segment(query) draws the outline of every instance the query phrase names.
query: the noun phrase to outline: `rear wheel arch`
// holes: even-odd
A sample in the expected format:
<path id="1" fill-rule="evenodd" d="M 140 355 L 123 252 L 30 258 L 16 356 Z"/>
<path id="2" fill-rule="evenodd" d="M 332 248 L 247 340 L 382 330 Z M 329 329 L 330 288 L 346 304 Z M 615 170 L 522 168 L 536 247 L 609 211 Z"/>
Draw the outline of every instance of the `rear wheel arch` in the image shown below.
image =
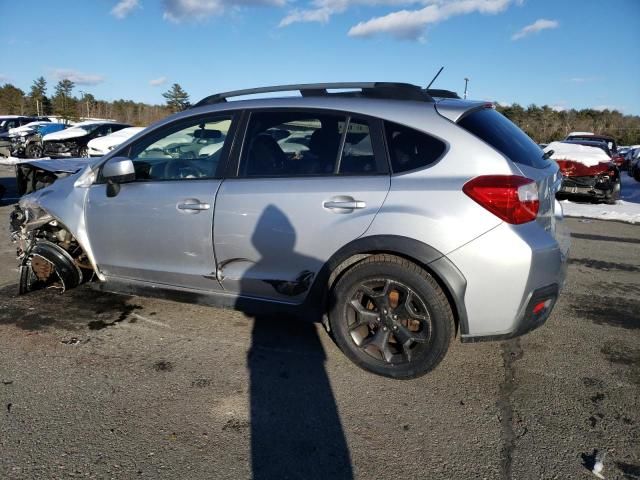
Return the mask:
<path id="1" fill-rule="evenodd" d="M 464 297 L 466 290 L 466 280 L 462 274 L 444 254 L 433 247 L 417 240 L 408 237 L 393 235 L 375 235 L 356 239 L 340 249 L 327 261 L 317 276 L 314 283 L 310 297 L 329 311 L 331 307 L 329 293 L 343 275 L 353 267 L 372 255 L 385 254 L 395 256 L 408 261 L 428 272 L 440 286 L 446 295 L 454 315 L 456 329 L 468 334 L 467 312 L 464 303 Z"/>

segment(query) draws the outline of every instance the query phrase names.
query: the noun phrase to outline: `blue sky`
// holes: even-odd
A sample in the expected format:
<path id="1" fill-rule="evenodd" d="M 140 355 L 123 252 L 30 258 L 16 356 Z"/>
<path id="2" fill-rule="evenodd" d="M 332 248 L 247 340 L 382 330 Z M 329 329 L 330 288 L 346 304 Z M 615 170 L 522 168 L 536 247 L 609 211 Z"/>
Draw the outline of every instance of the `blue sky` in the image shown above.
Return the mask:
<path id="1" fill-rule="evenodd" d="M 42 74 L 49 82 L 50 95 L 57 80 L 67 77 L 76 82 L 76 95 L 82 90 L 106 100 L 121 98 L 162 104 L 161 94 L 174 82 L 180 83 L 195 101 L 217 91 L 275 84 L 332 81 L 400 81 L 425 85 L 443 64 L 446 68 L 434 86 L 462 91 L 465 77 L 470 77 L 469 97 L 506 103 L 546 104 L 559 108 L 616 108 L 630 114 L 640 114 L 640 0 L 168 0 L 0 0 L 0 83 L 9 82 L 27 91 L 33 80 Z"/>

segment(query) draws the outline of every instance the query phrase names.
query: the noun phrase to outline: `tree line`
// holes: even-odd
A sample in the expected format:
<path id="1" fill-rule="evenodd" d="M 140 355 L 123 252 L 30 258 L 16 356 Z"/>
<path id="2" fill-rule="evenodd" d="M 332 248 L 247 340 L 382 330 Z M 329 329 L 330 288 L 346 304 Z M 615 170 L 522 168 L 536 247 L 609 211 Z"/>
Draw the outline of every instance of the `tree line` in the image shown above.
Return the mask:
<path id="1" fill-rule="evenodd" d="M 563 140 L 570 132 L 577 131 L 592 132 L 611 136 L 616 139 L 619 145 L 631 145 L 640 144 L 640 116 L 632 115 L 625 115 L 616 110 L 572 109 L 557 111 L 546 105 L 541 107 L 534 105 L 525 108 L 517 104 L 509 106 L 496 106 L 498 110 L 516 124 L 538 143 L 549 143 L 555 140 Z"/>
<path id="2" fill-rule="evenodd" d="M 161 95 L 167 100 L 165 105 L 153 105 L 121 99 L 113 101 L 107 101 L 96 99 L 92 94 L 79 90 L 80 96 L 74 95 L 75 83 L 67 79 L 60 80 L 54 87 L 53 95 L 48 95 L 47 88 L 47 82 L 44 77 L 39 77 L 33 82 L 28 93 L 8 83 L 0 87 L 0 115 L 34 115 L 39 116 L 56 115 L 68 121 L 77 121 L 83 118 L 98 118 L 111 119 L 137 126 L 145 126 L 163 118 L 172 113 L 186 109 L 190 106 L 189 96 L 179 84 L 173 84 L 169 90 Z"/>
<path id="3" fill-rule="evenodd" d="M 47 82 L 42 76 L 33 81 L 28 93 L 8 83 L 0 87 L 0 115 L 56 115 L 71 121 L 89 117 L 111 119 L 139 126 L 145 126 L 163 118 L 169 114 L 186 109 L 190 106 L 189 94 L 178 84 L 174 83 L 168 91 L 162 94 L 166 101 L 165 105 L 154 105 L 122 99 L 113 101 L 98 100 L 90 93 L 79 91 L 80 96 L 74 95 L 75 83 L 67 79 L 60 80 L 54 87 L 52 96 L 47 94 Z M 497 109 L 520 127 L 537 143 L 547 143 L 565 138 L 570 131 L 589 131 L 614 137 L 620 145 L 640 144 L 640 116 L 623 114 L 617 110 L 571 109 L 557 111 L 546 105 L 542 106 L 531 105 L 525 108 L 517 104 L 508 106 L 498 105 Z"/>

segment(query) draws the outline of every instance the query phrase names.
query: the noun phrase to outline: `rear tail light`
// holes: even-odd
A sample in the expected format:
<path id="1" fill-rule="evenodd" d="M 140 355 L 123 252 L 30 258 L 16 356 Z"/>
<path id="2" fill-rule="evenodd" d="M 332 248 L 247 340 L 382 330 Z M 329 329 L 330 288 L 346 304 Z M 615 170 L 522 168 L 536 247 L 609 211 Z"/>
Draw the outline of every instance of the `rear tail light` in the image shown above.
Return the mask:
<path id="1" fill-rule="evenodd" d="M 506 222 L 512 224 L 522 224 L 536 219 L 539 208 L 539 200 L 537 184 L 532 180 L 525 177 L 513 175 L 490 175 L 477 177 L 466 183 L 463 187 L 463 192 L 483 207 Z"/>

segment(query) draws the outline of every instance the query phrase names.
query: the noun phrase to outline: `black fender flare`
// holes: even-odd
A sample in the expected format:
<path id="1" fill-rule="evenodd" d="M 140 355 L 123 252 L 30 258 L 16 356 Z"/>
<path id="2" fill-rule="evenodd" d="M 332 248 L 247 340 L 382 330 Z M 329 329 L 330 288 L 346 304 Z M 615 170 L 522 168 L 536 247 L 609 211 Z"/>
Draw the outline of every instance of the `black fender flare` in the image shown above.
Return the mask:
<path id="1" fill-rule="evenodd" d="M 441 252 L 427 244 L 411 238 L 397 235 L 371 235 L 357 238 L 334 253 L 317 274 L 308 297 L 311 302 L 325 306 L 327 301 L 327 293 L 335 279 L 334 272 L 349 259 L 358 255 L 368 255 L 376 253 L 385 253 L 392 254 L 406 258 L 428 271 L 439 283 L 450 301 L 459 328 L 462 335 L 468 333 L 468 319 L 464 301 L 467 284 L 466 279 L 454 264 Z M 347 265 L 347 268 L 357 262 Z"/>

